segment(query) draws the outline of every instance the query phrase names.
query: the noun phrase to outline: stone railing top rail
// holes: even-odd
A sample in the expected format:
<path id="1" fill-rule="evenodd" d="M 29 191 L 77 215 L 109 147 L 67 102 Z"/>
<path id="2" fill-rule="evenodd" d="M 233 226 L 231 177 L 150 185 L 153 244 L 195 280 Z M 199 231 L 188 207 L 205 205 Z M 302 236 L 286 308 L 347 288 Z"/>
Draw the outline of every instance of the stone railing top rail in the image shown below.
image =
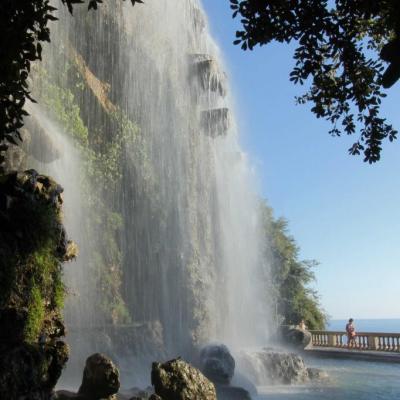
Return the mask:
<path id="1" fill-rule="evenodd" d="M 400 338 L 400 333 L 396 333 L 378 332 L 362 332 L 356 331 L 356 335 L 361 336 L 371 336 L 390 337 L 394 337 L 399 336 Z M 316 330 L 310 330 L 311 335 L 312 334 L 316 334 L 323 335 L 321 334 L 330 335 L 344 335 L 348 334 L 344 331 L 336 331 Z"/>

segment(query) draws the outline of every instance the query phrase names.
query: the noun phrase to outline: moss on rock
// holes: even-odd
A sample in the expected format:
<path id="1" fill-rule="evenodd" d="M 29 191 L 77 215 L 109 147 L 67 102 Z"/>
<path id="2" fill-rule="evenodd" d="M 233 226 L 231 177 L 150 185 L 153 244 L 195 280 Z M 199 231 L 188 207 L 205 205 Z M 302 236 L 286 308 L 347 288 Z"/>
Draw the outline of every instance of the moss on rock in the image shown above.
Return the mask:
<path id="1" fill-rule="evenodd" d="M 62 281 L 62 262 L 72 257 L 71 248 L 74 248 L 67 238 L 62 222 L 62 188 L 50 178 L 39 174 L 34 169 L 23 172 L 15 172 L 0 176 L 0 360 L 0 398 L 15 399 L 19 398 L 40 399 L 48 399 L 68 358 L 68 347 L 59 339 L 65 334 L 61 311 L 65 291 Z"/>

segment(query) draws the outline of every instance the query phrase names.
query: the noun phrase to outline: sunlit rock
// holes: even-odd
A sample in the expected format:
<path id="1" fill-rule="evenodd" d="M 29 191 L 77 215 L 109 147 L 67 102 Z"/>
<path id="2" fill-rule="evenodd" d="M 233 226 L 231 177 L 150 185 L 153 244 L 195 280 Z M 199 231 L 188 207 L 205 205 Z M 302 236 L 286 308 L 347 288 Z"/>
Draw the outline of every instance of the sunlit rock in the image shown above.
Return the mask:
<path id="1" fill-rule="evenodd" d="M 196 399 L 199 400 L 215 400 L 217 399 L 214 385 L 198 370 L 181 359 L 174 359 L 163 364 L 157 363 L 153 363 L 151 377 L 155 390 L 156 394 L 165 400 L 171 399 L 190 400 Z"/>
<path id="2" fill-rule="evenodd" d="M 220 96 L 225 97 L 226 95 L 226 75 L 222 72 L 221 72 L 218 64 L 215 60 L 207 58 L 207 55 L 192 55 L 191 59 L 190 78 L 192 81 L 197 80 L 204 91 L 210 91 L 218 93 Z"/>

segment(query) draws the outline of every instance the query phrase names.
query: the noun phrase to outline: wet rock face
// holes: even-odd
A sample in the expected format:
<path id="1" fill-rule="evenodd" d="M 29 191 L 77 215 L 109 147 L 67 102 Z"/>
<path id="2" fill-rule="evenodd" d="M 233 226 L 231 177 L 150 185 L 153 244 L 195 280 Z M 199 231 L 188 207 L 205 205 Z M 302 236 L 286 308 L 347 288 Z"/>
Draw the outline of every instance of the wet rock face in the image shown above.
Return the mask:
<path id="1" fill-rule="evenodd" d="M 101 354 L 97 353 L 88 358 L 84 370 L 82 383 L 78 393 L 85 396 L 89 399 L 99 399 L 108 398 L 118 392 L 120 385 L 119 376 L 119 372 L 117 368 L 109 358 Z"/>
<path id="2" fill-rule="evenodd" d="M 303 359 L 298 355 L 294 353 L 288 353 L 273 349 L 263 349 L 262 351 L 251 353 L 242 353 L 239 362 L 241 370 L 245 372 L 247 377 L 253 381 L 256 385 L 277 384 L 290 384 L 303 383 L 309 381 L 309 374 Z"/>
<path id="3" fill-rule="evenodd" d="M 62 149 L 58 147 L 52 138 L 51 132 L 42 125 L 39 119 L 35 117 L 33 113 L 24 120 L 25 125 L 23 129 L 24 131 L 24 136 L 21 147 L 26 153 L 42 163 L 50 163 L 60 158 L 62 154 Z"/>
<path id="4" fill-rule="evenodd" d="M 201 372 L 184 361 L 180 359 L 174 359 L 163 364 L 157 363 L 153 363 L 151 377 L 155 390 L 155 394 L 166 400 L 217 400 L 215 387 Z"/>
<path id="5" fill-rule="evenodd" d="M 65 334 L 61 311 L 62 300 L 64 293 L 61 277 L 62 272 L 61 265 L 65 260 L 69 245 L 62 222 L 62 188 L 50 178 L 39 174 L 33 170 L 15 173 L 0 174 L 0 368 L 0 399 L 47 400 L 51 398 L 53 389 L 68 358 L 68 347 L 61 339 Z M 74 256 L 69 252 L 69 257 Z"/>
<path id="6" fill-rule="evenodd" d="M 58 147 L 52 138 L 51 133 L 44 127 L 40 124 L 39 120 L 32 115 L 30 115 L 24 119 L 24 126 L 20 131 L 20 140 L 16 138 L 16 143 L 6 143 L 6 148 L 5 152 L 4 170 L 9 171 L 22 170 L 27 168 L 28 162 L 28 157 L 30 156 L 42 163 L 50 163 L 60 158 L 62 154 L 62 149 Z"/>
<path id="7" fill-rule="evenodd" d="M 220 344 L 218 345 L 210 345 L 203 348 L 200 354 L 201 369 L 205 376 L 213 382 L 221 384 L 229 384 L 231 381 L 234 374 L 235 366 L 235 361 L 226 345 Z"/>
<path id="8" fill-rule="evenodd" d="M 201 124 L 204 130 L 205 130 L 205 134 L 215 139 L 218 136 L 225 136 L 230 128 L 230 116 L 228 108 L 219 108 L 217 109 L 212 109 L 201 112 Z"/>
<path id="9" fill-rule="evenodd" d="M 222 97 L 226 97 L 226 78 L 225 74 L 221 72 L 217 63 L 215 60 L 211 59 L 206 55 L 197 54 L 191 56 L 190 78 L 193 82 L 193 80 L 197 80 L 202 90 L 216 92 Z"/>

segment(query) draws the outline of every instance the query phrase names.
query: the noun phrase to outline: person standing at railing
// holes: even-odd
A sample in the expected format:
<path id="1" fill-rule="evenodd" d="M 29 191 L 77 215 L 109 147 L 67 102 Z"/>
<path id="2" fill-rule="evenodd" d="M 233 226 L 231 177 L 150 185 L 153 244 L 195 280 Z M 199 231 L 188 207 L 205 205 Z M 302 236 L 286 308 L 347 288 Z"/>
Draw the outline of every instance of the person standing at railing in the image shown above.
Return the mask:
<path id="1" fill-rule="evenodd" d="M 346 324 L 347 342 L 348 347 L 356 347 L 356 340 L 355 342 L 356 336 L 355 327 L 353 323 L 354 322 L 353 318 L 350 318 L 347 324 Z"/>
<path id="2" fill-rule="evenodd" d="M 298 327 L 297 325 L 298 329 L 303 330 L 301 331 L 306 331 L 307 329 L 307 327 L 303 318 L 298 325 Z"/>

